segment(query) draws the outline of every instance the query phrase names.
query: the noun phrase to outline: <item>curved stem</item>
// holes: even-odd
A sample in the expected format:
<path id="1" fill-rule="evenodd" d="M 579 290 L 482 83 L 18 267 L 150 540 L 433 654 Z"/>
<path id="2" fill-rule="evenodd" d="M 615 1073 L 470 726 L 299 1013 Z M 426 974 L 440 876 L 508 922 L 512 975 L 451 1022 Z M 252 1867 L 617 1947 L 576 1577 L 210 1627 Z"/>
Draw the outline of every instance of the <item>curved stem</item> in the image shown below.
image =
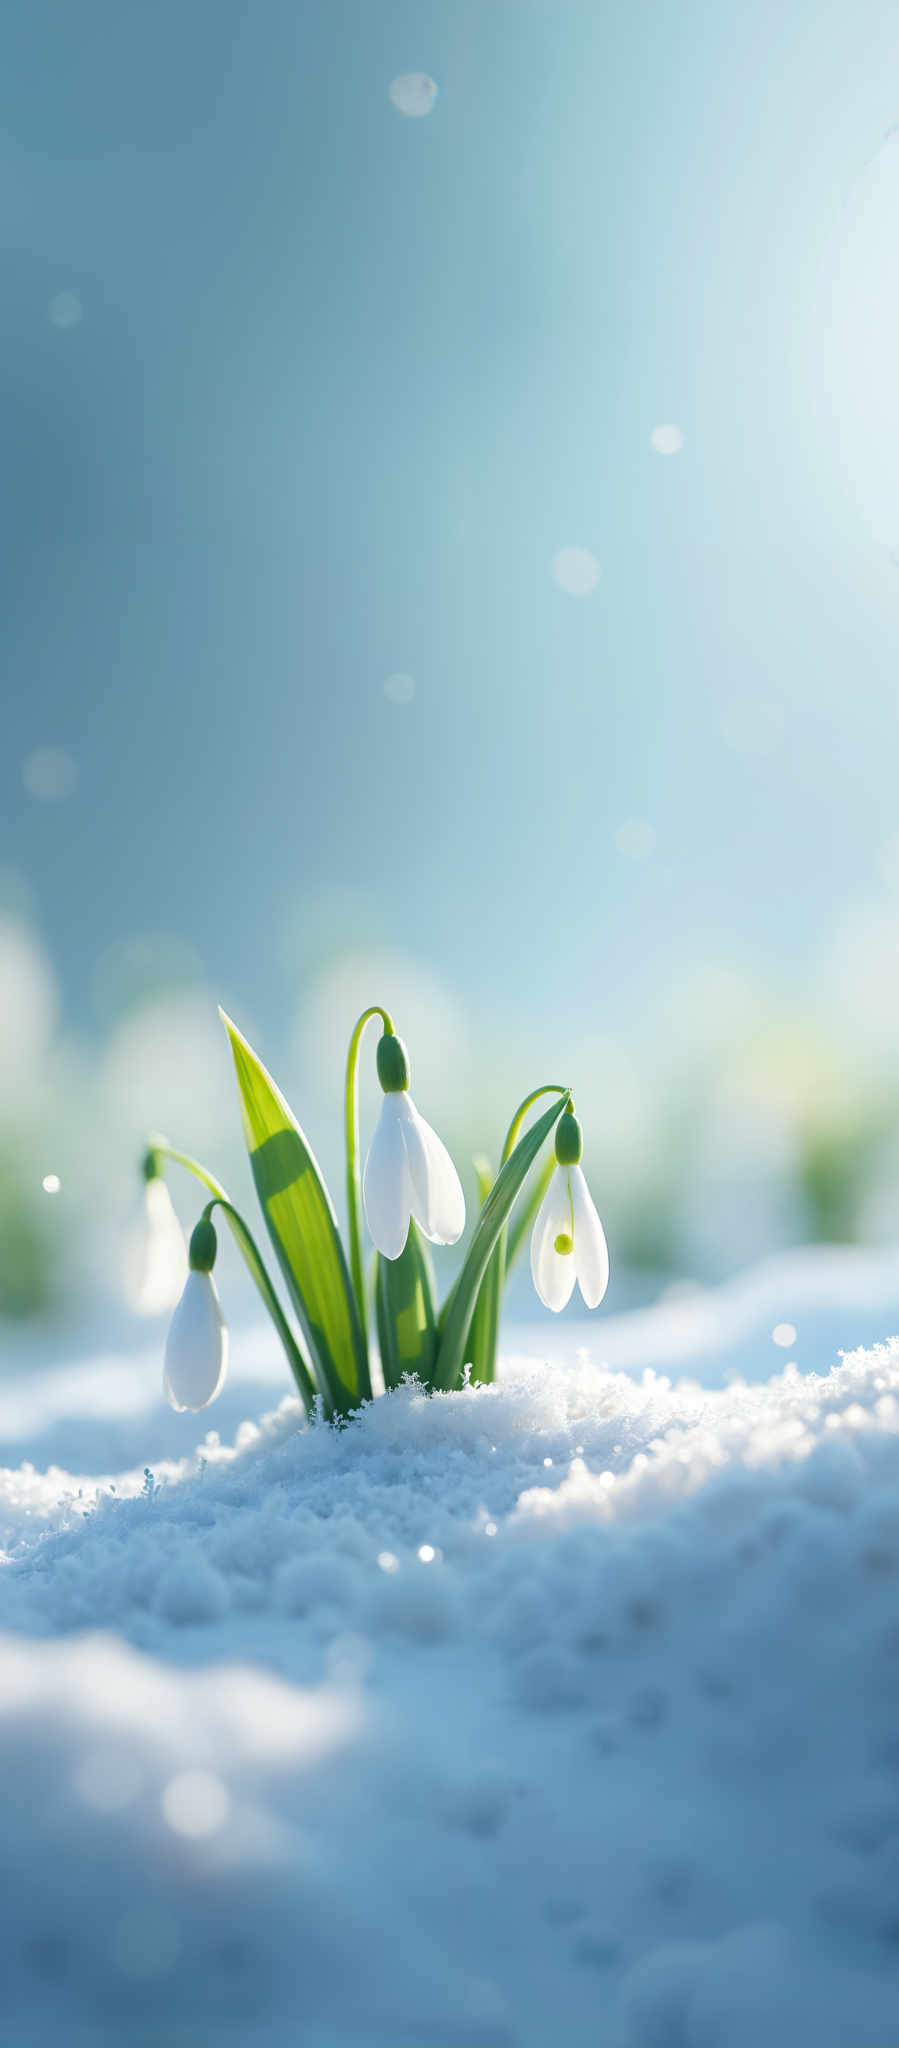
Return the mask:
<path id="1" fill-rule="evenodd" d="M 208 1219 L 215 1206 L 222 1208 L 280 1336 L 308 1413 L 316 1397 L 316 1390 L 304 1360 L 287 1322 L 256 1242 L 240 1213 L 223 1195 L 215 1195 L 204 1208 L 203 1215 Z"/>
<path id="2" fill-rule="evenodd" d="M 571 1094 L 568 1088 L 559 1084 L 547 1084 L 530 1093 L 520 1105 L 509 1127 L 502 1154 L 502 1164 L 510 1156 L 518 1137 L 522 1122 L 528 1111 L 535 1102 L 548 1092 L 567 1096 Z"/>
<path id="3" fill-rule="evenodd" d="M 503 1294 L 511 1259 L 509 1251 L 509 1223 L 501 1232 L 494 1256 L 496 1264 L 493 1298 L 491 1341 L 491 1379 L 494 1374 Z M 549 1092 L 568 1096 L 570 1091 L 559 1084 L 545 1084 L 527 1096 L 517 1110 L 509 1127 L 502 1153 L 502 1163 L 506 1161 L 514 1148 L 524 1119 L 532 1105 Z M 520 1232 L 516 1237 L 512 1257 L 517 1253 L 529 1223 L 536 1212 L 532 1198 L 528 1201 Z M 542 1198 L 542 1173 L 537 1188 L 537 1206 Z"/>
<path id="4" fill-rule="evenodd" d="M 155 1134 L 148 1140 L 148 1151 L 167 1158 L 185 1168 L 197 1178 L 219 1199 L 228 1199 L 221 1183 L 199 1162 L 192 1157 L 173 1148 L 165 1137 Z"/>
<path id="5" fill-rule="evenodd" d="M 367 1351 L 368 1339 L 361 1220 L 361 1188 L 359 1168 L 359 1133 L 357 1072 L 359 1048 L 365 1025 L 376 1016 L 381 1017 L 385 1033 L 394 1035 L 394 1026 L 388 1012 L 377 1004 L 365 1010 L 354 1027 L 348 1051 L 345 1090 L 346 1195 L 347 1199 L 350 1273 L 364 1341 Z"/>
<path id="6" fill-rule="evenodd" d="M 502 1154 L 503 1163 L 510 1155 L 516 1142 L 526 1114 L 536 1101 L 548 1093 L 554 1093 L 570 1097 L 570 1089 L 559 1084 L 547 1084 L 530 1093 L 520 1105 L 513 1118 L 508 1131 Z M 520 1232 L 515 1234 L 515 1252 L 519 1249 L 521 1238 L 527 1227 L 527 1220 L 535 1213 L 546 1187 L 541 1185 L 546 1174 L 546 1186 L 552 1172 L 552 1165 L 548 1162 L 548 1168 L 543 1169 L 537 1187 L 541 1189 L 535 1205 L 533 1195 L 527 1206 L 528 1214 Z M 507 1254 L 508 1225 L 502 1235 L 499 1248 L 503 1268 L 500 1281 L 500 1293 L 504 1282 L 506 1269 L 510 1261 Z"/>
<path id="7" fill-rule="evenodd" d="M 471 1320 L 490 1261 L 496 1259 L 511 1208 L 536 1157 L 571 1097 L 567 1089 L 554 1088 L 538 1092 L 554 1092 L 562 1098 L 545 1110 L 516 1143 L 510 1156 L 505 1160 L 481 1210 L 463 1265 L 445 1306 L 442 1322 L 442 1337 L 434 1378 L 438 1389 L 452 1389 L 460 1383 Z M 482 1378 L 492 1377 L 491 1362 L 496 1350 L 491 1322 L 489 1358 L 485 1345 L 484 1358 L 489 1370 L 480 1372 Z M 505 1269 L 497 1263 L 497 1275 Z M 498 1326 L 498 1287 L 496 1293 Z"/>
<path id="8" fill-rule="evenodd" d="M 210 1192 L 212 1199 L 204 1208 L 203 1215 L 208 1218 L 216 1204 L 222 1208 L 255 1283 L 279 1334 L 293 1375 L 307 1412 L 311 1412 L 317 1391 L 306 1362 L 286 1319 L 261 1254 L 249 1228 L 228 1197 L 223 1186 L 200 1162 L 170 1146 L 164 1139 L 156 1136 L 150 1141 L 153 1152 L 180 1165 L 193 1174 Z"/>
<path id="9" fill-rule="evenodd" d="M 478 1320 L 473 1340 L 476 1370 L 472 1375 L 490 1383 L 495 1375 L 503 1291 L 509 1268 L 521 1245 L 551 1176 L 552 1162 L 541 1171 L 536 1190 L 524 1203 L 514 1225 L 507 1220 L 502 1227 L 483 1279 L 476 1303 L 475 1316 Z M 501 1169 L 513 1152 L 525 1117 L 533 1104 L 550 1092 L 567 1097 L 571 1091 L 558 1084 L 547 1084 L 527 1096 L 514 1115 L 503 1147 Z"/>

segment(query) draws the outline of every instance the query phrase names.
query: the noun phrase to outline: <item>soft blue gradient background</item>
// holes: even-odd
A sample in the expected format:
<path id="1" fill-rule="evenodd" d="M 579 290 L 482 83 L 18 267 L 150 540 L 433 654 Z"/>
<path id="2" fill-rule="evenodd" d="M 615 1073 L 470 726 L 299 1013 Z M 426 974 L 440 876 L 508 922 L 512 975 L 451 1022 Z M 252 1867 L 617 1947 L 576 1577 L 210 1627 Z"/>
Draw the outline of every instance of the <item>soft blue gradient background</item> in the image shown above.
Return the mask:
<path id="1" fill-rule="evenodd" d="M 878 295 L 899 237 L 899 178 L 887 133 L 899 114 L 899 27 L 886 4 L 719 6 L 378 0 L 127 5 L 121 0 L 33 0 L 6 21 L 0 93 L 0 270 L 3 404 L 4 716 L 2 835 L 8 899 L 26 903 L 59 974 L 63 1028 L 92 1060 L 121 1011 L 123 946 L 145 933 L 151 980 L 192 973 L 288 1058 L 308 976 L 340 947 L 392 947 L 437 977 L 499 1075 L 506 1023 L 516 1092 L 592 1042 L 591 1101 L 602 1096 L 604 1044 L 625 1048 L 638 1097 L 706 1044 L 706 985 L 732 990 L 719 1044 L 750 1010 L 761 1033 L 784 1014 L 802 1035 L 838 1038 L 840 1087 L 852 1094 L 869 1070 L 864 993 L 844 1010 L 856 929 L 873 983 L 894 989 L 899 955 L 884 850 L 897 832 L 899 573 L 892 558 L 891 358 L 864 360 L 864 333 L 884 330 Z M 80 779 L 64 803 L 37 803 L 22 784 L 23 760 L 42 745 L 70 752 Z M 441 92 L 428 119 L 405 120 L 387 99 L 396 72 L 429 70 Z M 590 547 L 603 572 L 592 596 L 566 596 L 551 567 L 564 545 Z M 615 834 L 636 818 L 657 835 L 650 859 L 628 859 Z M 682 453 L 660 458 L 648 437 L 664 421 L 682 427 Z M 61 330 L 47 310 L 60 292 L 76 293 L 84 317 Z M 411 705 L 384 697 L 392 672 L 415 678 Z M 747 1249 L 803 1229 L 776 1216 Z M 877 1054 L 890 1078 L 890 1032 L 880 1022 Z M 740 1262 L 739 1221 L 723 1262 Z"/>

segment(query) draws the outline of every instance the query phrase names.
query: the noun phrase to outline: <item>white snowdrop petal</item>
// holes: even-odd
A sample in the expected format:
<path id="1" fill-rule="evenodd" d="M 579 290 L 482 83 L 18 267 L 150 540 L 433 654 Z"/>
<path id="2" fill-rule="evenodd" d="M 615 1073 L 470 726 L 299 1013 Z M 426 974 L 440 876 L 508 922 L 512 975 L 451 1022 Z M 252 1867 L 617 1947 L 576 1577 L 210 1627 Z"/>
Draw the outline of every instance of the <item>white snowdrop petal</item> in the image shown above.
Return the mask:
<path id="1" fill-rule="evenodd" d="M 223 1318 L 217 1290 L 211 1274 L 191 1271 L 170 1325 L 165 1352 L 163 1384 L 170 1403 L 176 1410 L 196 1412 L 209 1404 L 219 1392 L 226 1376 L 228 1355 L 228 1332 Z"/>
<path id="2" fill-rule="evenodd" d="M 418 1115 L 408 1091 L 401 1091 L 394 1098 L 398 1126 L 401 1132 L 408 1174 L 412 1213 L 426 1235 L 429 1234 L 430 1214 L 430 1181 L 428 1161 L 422 1129 L 423 1120 Z"/>
<path id="3" fill-rule="evenodd" d="M 571 1232 L 571 1211 L 568 1187 L 568 1169 L 557 1166 L 535 1221 L 531 1242 L 531 1271 L 535 1289 L 544 1305 L 555 1312 L 561 1311 L 569 1300 L 576 1278 L 575 1259 L 572 1254 L 560 1254 L 555 1249 L 555 1239 L 559 1234 Z"/>
<path id="4" fill-rule="evenodd" d="M 188 1272 L 187 1248 L 184 1234 L 173 1205 L 167 1184 L 160 1175 L 147 1180 L 144 1193 L 144 1221 L 133 1286 L 133 1305 L 140 1314 L 154 1316 L 172 1308 L 182 1292 Z"/>
<path id="5" fill-rule="evenodd" d="M 536 1290 L 541 1299 L 545 1301 L 544 1288 L 544 1276 L 547 1270 L 547 1247 L 551 1248 L 558 1227 L 556 1220 L 558 1197 L 559 1168 L 556 1168 L 537 1214 L 531 1236 L 530 1259 L 532 1278 Z"/>
<path id="6" fill-rule="evenodd" d="M 596 1308 L 605 1295 L 609 1279 L 609 1256 L 603 1228 L 581 1167 L 576 1164 L 570 1168 L 571 1197 L 574 1219 L 574 1263 L 582 1296 L 587 1307 Z"/>
<path id="7" fill-rule="evenodd" d="M 366 1162 L 363 1177 L 363 1201 L 370 1235 L 378 1251 L 388 1258 L 396 1259 L 404 1249 L 412 1210 L 412 1191 L 397 1093 L 386 1093 L 383 1098 L 381 1110 Z"/>
<path id="8" fill-rule="evenodd" d="M 402 1124 L 413 1195 L 413 1212 L 424 1234 L 434 1243 L 454 1244 L 461 1235 L 465 1224 L 465 1201 L 460 1179 L 450 1155 L 437 1134 L 417 1110 L 409 1094 L 405 1092 L 402 1097 Z"/>
<path id="9" fill-rule="evenodd" d="M 547 1255 L 545 1281 L 546 1286 L 543 1298 L 546 1306 L 554 1312 L 560 1312 L 567 1304 L 574 1288 L 576 1277 L 575 1259 L 572 1254 L 564 1255 L 557 1253 L 551 1244 Z"/>

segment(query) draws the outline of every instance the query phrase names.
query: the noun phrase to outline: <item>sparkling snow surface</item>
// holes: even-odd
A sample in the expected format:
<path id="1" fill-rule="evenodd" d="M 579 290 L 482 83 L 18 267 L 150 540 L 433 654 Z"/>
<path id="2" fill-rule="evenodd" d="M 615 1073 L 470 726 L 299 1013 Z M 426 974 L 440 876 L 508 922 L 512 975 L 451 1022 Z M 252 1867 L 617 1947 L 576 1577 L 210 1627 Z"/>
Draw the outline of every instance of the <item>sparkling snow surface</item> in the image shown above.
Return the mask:
<path id="1" fill-rule="evenodd" d="M 1 1402 L 0 1767 L 4 1869 L 0 1972 L 9 2041 L 174 2048 L 290 2043 L 300 2048 L 881 2048 L 899 2043 L 899 1340 L 846 1356 L 803 1332 L 870 1316 L 880 1288 L 899 1305 L 895 1264 L 818 1255 L 772 1268 L 728 1291 L 589 1326 L 595 1357 L 617 1356 L 627 1372 L 589 1363 L 583 1325 L 540 1326 L 556 1362 L 506 1357 L 497 1387 L 426 1400 L 413 1386 L 380 1400 L 344 1429 L 303 1428 L 293 1399 L 224 1441 L 203 1431 L 235 1399 L 247 1411 L 271 1404 L 268 1363 L 201 1418 L 166 1416 L 157 1397 L 159 1367 L 82 1366 L 77 1412 L 72 1368 L 4 1383 Z M 696 1375 L 672 1381 L 642 1366 L 666 1345 L 682 1371 L 692 1314 Z M 801 1370 L 771 1340 L 786 1320 L 795 1325 Z M 753 1377 L 720 1384 L 740 1348 L 753 1350 Z M 131 1443 L 127 1469 L 109 1469 L 108 1450 Z"/>

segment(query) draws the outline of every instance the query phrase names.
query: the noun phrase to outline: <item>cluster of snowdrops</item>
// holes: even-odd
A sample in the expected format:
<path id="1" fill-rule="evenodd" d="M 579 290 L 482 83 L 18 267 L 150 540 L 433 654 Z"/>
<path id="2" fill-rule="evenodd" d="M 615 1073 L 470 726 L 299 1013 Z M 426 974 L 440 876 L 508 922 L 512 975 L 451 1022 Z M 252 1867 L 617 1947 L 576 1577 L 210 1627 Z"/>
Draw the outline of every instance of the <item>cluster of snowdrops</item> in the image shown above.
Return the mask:
<path id="1" fill-rule="evenodd" d="M 549 1083 L 524 1098 L 510 1124 L 495 1179 L 485 1160 L 476 1162 L 481 1207 L 462 1264 L 442 1306 L 437 1306 L 428 1243 L 454 1245 L 465 1231 L 466 1211 L 462 1185 L 448 1150 L 412 1102 L 408 1053 L 387 1011 L 375 1005 L 360 1016 L 349 1043 L 345 1093 L 347 1252 L 340 1237 L 333 1203 L 309 1144 L 284 1097 L 242 1034 L 222 1012 L 236 1068 L 244 1130 L 260 1207 L 295 1317 L 290 1322 L 252 1231 L 212 1172 L 159 1137 L 151 1139 L 144 1162 L 147 1235 L 141 1292 L 143 1305 L 157 1310 L 177 1300 L 165 1350 L 164 1387 L 175 1409 L 199 1411 L 218 1395 L 227 1371 L 228 1335 L 213 1274 L 217 1251 L 214 1211 L 226 1219 L 275 1325 L 304 1405 L 330 1418 L 344 1416 L 373 1395 L 371 1317 L 385 1390 L 413 1375 L 429 1391 L 458 1388 L 466 1376 L 485 1383 L 495 1376 L 501 1300 L 507 1273 L 530 1233 L 530 1267 L 539 1298 L 554 1312 L 565 1307 L 577 1280 L 586 1306 L 597 1307 L 608 1285 L 609 1263 L 604 1233 L 581 1167 L 582 1136 L 569 1088 Z M 382 1025 L 376 1056 L 383 1101 L 362 1174 L 359 1169 L 358 1059 L 365 1026 L 377 1017 Z M 162 1174 L 166 1159 L 185 1167 L 203 1184 L 209 1196 L 187 1246 Z M 366 1285 L 362 1208 L 375 1251 L 374 1274 Z M 526 1128 L 531 1110 L 547 1096 L 553 1099 Z"/>

